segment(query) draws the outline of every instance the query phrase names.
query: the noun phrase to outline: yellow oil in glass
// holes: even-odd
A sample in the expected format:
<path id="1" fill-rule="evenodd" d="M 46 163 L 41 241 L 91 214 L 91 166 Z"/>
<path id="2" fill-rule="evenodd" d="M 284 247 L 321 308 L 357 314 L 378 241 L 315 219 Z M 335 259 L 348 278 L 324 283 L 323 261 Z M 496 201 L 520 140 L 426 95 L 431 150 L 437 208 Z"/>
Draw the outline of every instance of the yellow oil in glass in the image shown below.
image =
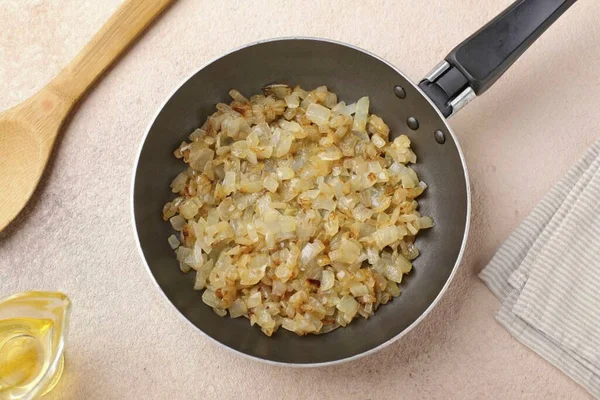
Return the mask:
<path id="1" fill-rule="evenodd" d="M 0 399 L 19 398 L 19 393 L 28 393 L 36 386 L 49 366 L 53 352 L 52 339 L 54 324 L 52 320 L 46 319 L 20 318 L 14 318 L 0 321 Z M 40 394 L 42 395 L 51 390 L 58 381 L 62 372 L 62 365 Z"/>
<path id="2" fill-rule="evenodd" d="M 66 327 L 65 317 L 68 313 L 69 303 L 67 297 L 61 294 L 38 292 L 30 292 L 13 296 L 0 303 L 0 400 L 29 400 L 45 394 L 55 387 L 61 376 L 64 368 L 64 360 L 62 352 Z"/>

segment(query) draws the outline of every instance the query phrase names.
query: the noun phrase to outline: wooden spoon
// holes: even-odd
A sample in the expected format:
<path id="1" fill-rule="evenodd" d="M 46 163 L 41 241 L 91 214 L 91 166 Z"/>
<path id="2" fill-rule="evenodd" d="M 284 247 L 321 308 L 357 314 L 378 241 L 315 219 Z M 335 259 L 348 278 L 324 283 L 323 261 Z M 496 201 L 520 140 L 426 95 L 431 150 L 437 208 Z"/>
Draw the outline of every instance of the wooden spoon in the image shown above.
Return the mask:
<path id="1" fill-rule="evenodd" d="M 60 131 L 61 127 L 76 103 L 101 75 L 173 0 L 126 0 L 74 60 L 37 94 L 15 107 L 0 114 L 0 231 L 4 229 L 18 214 L 26 204 L 37 186 L 48 161 L 56 138 Z"/>

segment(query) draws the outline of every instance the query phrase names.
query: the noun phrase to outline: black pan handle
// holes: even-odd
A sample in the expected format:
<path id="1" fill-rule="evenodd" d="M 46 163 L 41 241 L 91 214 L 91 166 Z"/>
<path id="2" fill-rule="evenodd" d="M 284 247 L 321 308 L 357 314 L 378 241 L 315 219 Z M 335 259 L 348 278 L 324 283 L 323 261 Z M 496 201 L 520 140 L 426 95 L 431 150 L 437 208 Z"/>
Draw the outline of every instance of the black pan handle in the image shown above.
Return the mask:
<path id="1" fill-rule="evenodd" d="M 460 44 L 419 83 L 420 88 L 426 93 L 446 117 L 451 116 L 476 96 L 484 93 L 530 46 L 533 42 L 577 0 L 517 0 L 499 15 Z"/>

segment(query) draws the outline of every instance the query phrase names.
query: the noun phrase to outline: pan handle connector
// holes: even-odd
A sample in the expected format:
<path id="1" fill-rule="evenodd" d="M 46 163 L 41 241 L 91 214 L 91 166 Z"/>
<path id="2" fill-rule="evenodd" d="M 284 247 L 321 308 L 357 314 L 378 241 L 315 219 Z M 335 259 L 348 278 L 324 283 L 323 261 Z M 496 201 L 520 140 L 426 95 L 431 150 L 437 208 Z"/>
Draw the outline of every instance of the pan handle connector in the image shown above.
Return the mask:
<path id="1" fill-rule="evenodd" d="M 419 87 L 426 93 L 446 117 L 451 117 L 475 97 L 484 93 L 530 46 L 533 42 L 577 0 L 518 0 L 500 14 L 456 47 L 419 83 Z"/>

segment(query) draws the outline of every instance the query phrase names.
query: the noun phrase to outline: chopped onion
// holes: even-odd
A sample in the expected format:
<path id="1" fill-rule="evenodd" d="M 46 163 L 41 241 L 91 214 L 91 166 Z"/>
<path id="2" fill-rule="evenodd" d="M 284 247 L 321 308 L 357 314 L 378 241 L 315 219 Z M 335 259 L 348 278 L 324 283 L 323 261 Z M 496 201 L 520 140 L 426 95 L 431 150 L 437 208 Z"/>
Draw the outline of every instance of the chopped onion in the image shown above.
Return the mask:
<path id="1" fill-rule="evenodd" d="M 295 232 L 296 228 L 296 221 L 294 217 L 290 216 L 283 216 L 279 218 L 279 225 L 281 232 L 285 233 L 290 232 Z"/>
<path id="2" fill-rule="evenodd" d="M 269 174 L 265 179 L 263 183 L 263 187 L 269 191 L 273 193 L 276 192 L 279 185 L 279 182 L 276 174 Z"/>
<path id="3" fill-rule="evenodd" d="M 333 272 L 329 270 L 325 270 L 322 274 L 322 277 L 319 289 L 322 293 L 329 290 L 333 288 L 335 281 L 335 276 Z"/>
<path id="4" fill-rule="evenodd" d="M 347 295 L 343 296 L 340 303 L 335 307 L 343 313 L 351 320 L 357 312 L 359 307 L 359 303 L 352 297 Z"/>
<path id="5" fill-rule="evenodd" d="M 360 222 L 364 222 L 371 218 L 374 212 L 372 209 L 366 207 L 362 204 L 358 204 L 352 211 L 353 216 Z"/>
<path id="6" fill-rule="evenodd" d="M 400 295 L 400 290 L 398 286 L 394 281 L 389 280 L 388 279 L 386 288 L 390 295 L 396 297 Z"/>
<path id="7" fill-rule="evenodd" d="M 172 181 L 171 188 L 177 197 L 163 206 L 162 215 L 180 235 L 170 235 L 167 242 L 175 251 L 181 272 L 195 271 L 194 289 L 203 291 L 202 299 L 218 316 L 245 317 L 270 337 L 281 326 L 299 335 L 324 333 L 348 324 L 358 316 L 369 318 L 379 306 L 400 295 L 399 283 L 412 269 L 411 261 L 420 255 L 414 241 L 419 230 L 433 227 L 433 220 L 419 213 L 416 199 L 427 187 L 408 164 L 417 162 L 408 135 L 390 135 L 390 129 L 380 117 L 369 113 L 369 97 L 347 105 L 324 85 L 310 91 L 277 83 L 263 87 L 263 93 L 247 98 L 234 88 L 228 93 L 233 100 L 230 104 L 220 103 L 204 125 L 191 133 L 188 141 L 181 143 L 173 154 L 188 166 Z"/>
<path id="8" fill-rule="evenodd" d="M 325 196 L 321 193 L 312 203 L 312 207 L 315 209 L 321 210 L 334 211 L 336 207 L 336 203 L 333 199 L 332 197 Z"/>
<path id="9" fill-rule="evenodd" d="M 250 309 L 258 306 L 262 304 L 262 297 L 260 292 L 257 292 L 247 297 L 246 301 L 246 305 L 248 309 Z"/>
<path id="10" fill-rule="evenodd" d="M 389 226 L 378 230 L 371 235 L 373 239 L 376 246 L 380 249 L 382 249 L 387 246 L 400 239 L 400 232 L 396 226 Z"/>
<path id="11" fill-rule="evenodd" d="M 302 250 L 300 256 L 300 260 L 302 265 L 306 265 L 325 249 L 324 244 L 320 240 L 316 239 L 313 243 L 307 243 Z"/>
<path id="12" fill-rule="evenodd" d="M 390 131 L 389 127 L 385 123 L 381 118 L 375 115 L 371 115 L 368 120 L 368 132 L 375 136 L 376 135 L 383 138 L 388 138 Z"/>
<path id="13" fill-rule="evenodd" d="M 335 113 L 342 113 L 342 111 L 345 111 L 346 107 L 346 103 L 343 101 L 342 101 L 338 103 L 331 108 L 331 111 Z"/>
<path id="14" fill-rule="evenodd" d="M 206 282 L 211 272 L 214 265 L 214 260 L 210 260 L 205 263 L 197 270 L 196 275 L 194 286 L 194 290 L 203 290 L 206 286 Z"/>
<path id="15" fill-rule="evenodd" d="M 319 158 L 326 161 L 332 161 L 339 160 L 341 159 L 343 155 L 341 151 L 334 145 L 333 145 L 326 147 L 323 152 L 319 153 Z"/>
<path id="16" fill-rule="evenodd" d="M 385 140 L 380 136 L 378 134 L 374 134 L 371 138 L 372 143 L 378 148 L 383 148 L 386 144 Z"/>
<path id="17" fill-rule="evenodd" d="M 337 101 L 337 96 L 335 93 L 329 92 L 328 92 L 325 97 L 323 104 L 330 109 L 336 105 Z"/>
<path id="18" fill-rule="evenodd" d="M 361 97 L 356 104 L 356 114 L 354 118 L 353 130 L 360 132 L 365 132 L 369 108 L 369 97 Z"/>
<path id="19" fill-rule="evenodd" d="M 176 215 L 169 220 L 174 230 L 179 231 L 181 231 L 184 227 L 186 223 L 186 221 L 182 216 L 178 215 Z"/>
<path id="20" fill-rule="evenodd" d="M 242 299 L 238 298 L 233 303 L 229 308 L 230 317 L 233 318 L 237 318 L 246 314 L 247 313 L 247 309 L 246 305 Z"/>
<path id="21" fill-rule="evenodd" d="M 330 260 L 332 261 L 349 264 L 356 262 L 361 253 L 362 247 L 359 243 L 353 240 L 342 239 L 340 243 L 340 247 L 336 250 L 330 252 L 329 255 Z"/>
<path id="22" fill-rule="evenodd" d="M 289 109 L 293 109 L 298 108 L 300 103 L 298 95 L 294 93 L 292 93 L 292 94 L 285 96 L 284 100 L 286 101 L 286 105 Z"/>
<path id="23" fill-rule="evenodd" d="M 202 297 L 202 301 L 209 306 L 213 308 L 220 307 L 220 301 L 215 292 L 209 289 L 206 289 L 203 294 Z"/>
<path id="24" fill-rule="evenodd" d="M 188 181 L 188 177 L 186 173 L 181 173 L 177 175 L 177 177 L 172 181 L 171 186 L 173 194 L 174 193 L 182 193 L 184 190 L 186 186 Z"/>
<path id="25" fill-rule="evenodd" d="M 245 193 L 256 193 L 262 190 L 264 184 L 260 181 L 244 181 L 240 183 L 240 192 Z"/>
<path id="26" fill-rule="evenodd" d="M 251 259 L 249 264 L 247 270 L 242 270 L 240 281 L 240 285 L 253 285 L 257 283 L 264 277 L 268 263 L 268 258 L 266 255 L 262 255 Z"/>
<path id="27" fill-rule="evenodd" d="M 265 95 L 267 96 L 271 95 L 278 99 L 283 99 L 288 96 L 292 93 L 291 87 L 287 85 L 283 84 L 273 84 L 262 87 L 262 89 Z"/>
<path id="28" fill-rule="evenodd" d="M 369 290 L 368 288 L 365 284 L 359 283 L 355 283 L 350 287 L 350 291 L 354 297 L 359 297 L 364 296 L 369 294 Z"/>
<path id="29" fill-rule="evenodd" d="M 327 108 L 323 106 L 316 103 L 313 103 L 307 106 L 306 117 L 312 122 L 318 125 L 327 125 L 329 120 L 331 111 Z"/>
<path id="30" fill-rule="evenodd" d="M 229 94 L 232 98 L 234 100 L 243 103 L 247 103 L 249 100 L 245 97 L 238 91 L 234 89 L 229 90 Z"/>
<path id="31" fill-rule="evenodd" d="M 198 212 L 199 208 L 196 203 L 190 200 L 186 200 L 181 203 L 181 204 L 179 208 L 179 211 L 182 217 L 187 220 L 194 218 Z"/>
<path id="32" fill-rule="evenodd" d="M 174 249 L 178 248 L 180 244 L 180 242 L 175 235 L 171 235 L 170 237 L 169 235 L 168 241 L 171 248 Z"/>
<path id="33" fill-rule="evenodd" d="M 215 153 L 212 149 L 206 148 L 202 148 L 197 150 L 193 147 L 190 152 L 189 165 L 193 168 L 198 171 L 203 171 L 207 163 L 214 158 Z"/>
<path id="34" fill-rule="evenodd" d="M 284 282 L 277 280 L 273 280 L 272 290 L 272 294 L 279 296 L 283 296 L 285 294 L 287 290 L 287 286 Z"/>
<path id="35" fill-rule="evenodd" d="M 308 297 L 305 291 L 301 290 L 295 293 L 290 297 L 289 301 L 293 306 L 298 308 L 299 307 L 306 301 Z"/>
<path id="36" fill-rule="evenodd" d="M 398 254 L 394 259 L 394 263 L 398 266 L 403 273 L 406 274 L 411 271 L 412 267 L 412 264 L 405 257 L 400 254 Z"/>
<path id="37" fill-rule="evenodd" d="M 434 225 L 432 218 L 427 216 L 423 216 L 418 218 L 418 228 L 421 229 L 425 229 L 433 227 Z"/>
<path id="38" fill-rule="evenodd" d="M 235 171 L 228 171 L 225 173 L 225 177 L 223 181 L 223 189 L 224 193 L 226 196 L 232 193 L 236 190 L 236 175 Z"/>
<path id="39" fill-rule="evenodd" d="M 295 174 L 294 170 L 290 167 L 284 166 L 285 167 L 281 167 L 277 168 L 277 176 L 281 181 L 285 180 L 289 180 L 293 178 Z"/>
<path id="40" fill-rule="evenodd" d="M 343 113 L 343 114 L 347 115 L 351 115 L 356 113 L 357 107 L 357 103 L 353 103 L 346 106 L 346 107 Z"/>

